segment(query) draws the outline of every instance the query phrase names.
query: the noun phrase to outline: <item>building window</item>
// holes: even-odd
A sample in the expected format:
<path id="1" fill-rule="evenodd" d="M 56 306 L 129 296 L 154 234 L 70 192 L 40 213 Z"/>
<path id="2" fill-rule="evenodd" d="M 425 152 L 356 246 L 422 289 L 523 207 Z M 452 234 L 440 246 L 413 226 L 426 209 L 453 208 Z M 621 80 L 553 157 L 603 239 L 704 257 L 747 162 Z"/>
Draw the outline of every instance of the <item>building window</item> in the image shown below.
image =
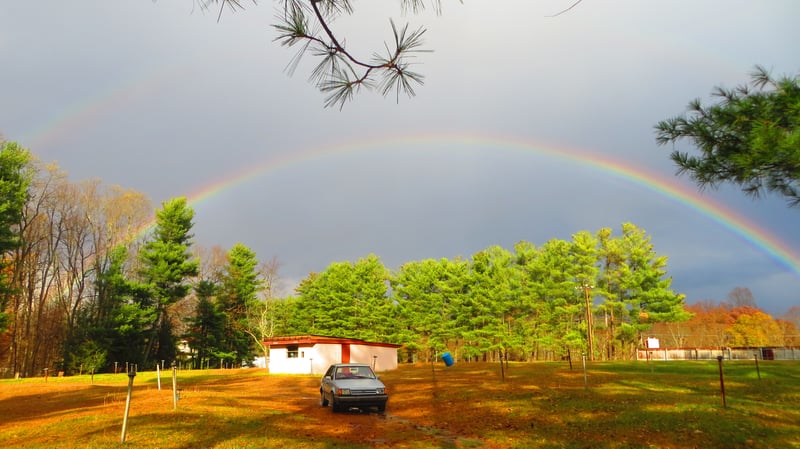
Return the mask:
<path id="1" fill-rule="evenodd" d="M 287 348 L 287 357 L 290 358 L 298 358 L 298 346 L 296 345 L 289 345 Z"/>

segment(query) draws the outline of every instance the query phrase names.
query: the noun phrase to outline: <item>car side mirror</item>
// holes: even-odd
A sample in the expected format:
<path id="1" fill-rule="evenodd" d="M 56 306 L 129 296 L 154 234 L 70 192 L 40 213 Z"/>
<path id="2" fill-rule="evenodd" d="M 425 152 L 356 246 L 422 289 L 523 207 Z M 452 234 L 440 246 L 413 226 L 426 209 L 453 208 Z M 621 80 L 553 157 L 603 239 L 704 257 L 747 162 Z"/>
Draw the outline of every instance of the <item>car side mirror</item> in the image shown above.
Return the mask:
<path id="1" fill-rule="evenodd" d="M 326 375 L 325 374 L 324 379 L 330 380 L 331 378 L 331 376 L 330 375 Z"/>

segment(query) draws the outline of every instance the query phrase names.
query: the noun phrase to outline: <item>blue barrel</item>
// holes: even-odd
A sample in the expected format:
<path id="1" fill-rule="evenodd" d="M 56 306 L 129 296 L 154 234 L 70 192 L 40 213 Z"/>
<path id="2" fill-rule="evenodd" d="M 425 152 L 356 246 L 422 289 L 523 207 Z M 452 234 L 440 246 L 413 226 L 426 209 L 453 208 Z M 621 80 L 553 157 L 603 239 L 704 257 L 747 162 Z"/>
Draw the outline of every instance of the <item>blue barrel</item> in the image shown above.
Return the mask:
<path id="1" fill-rule="evenodd" d="M 453 366 L 454 362 L 452 355 L 448 352 L 446 352 L 441 355 L 441 357 L 447 367 Z"/>

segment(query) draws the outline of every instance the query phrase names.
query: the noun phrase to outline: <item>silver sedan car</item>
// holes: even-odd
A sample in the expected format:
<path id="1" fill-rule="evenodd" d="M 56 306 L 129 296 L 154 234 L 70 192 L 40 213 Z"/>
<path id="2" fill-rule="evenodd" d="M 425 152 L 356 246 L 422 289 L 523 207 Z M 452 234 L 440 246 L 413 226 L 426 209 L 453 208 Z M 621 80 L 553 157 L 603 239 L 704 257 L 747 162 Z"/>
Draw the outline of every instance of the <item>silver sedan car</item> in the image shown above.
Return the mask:
<path id="1" fill-rule="evenodd" d="M 348 363 L 346 364 L 335 364 L 330 366 L 322 378 L 320 388 L 321 405 L 324 407 L 330 404 L 334 412 L 354 408 L 376 407 L 379 412 L 384 412 L 388 397 L 385 386 L 377 377 L 369 365 L 365 364 Z"/>

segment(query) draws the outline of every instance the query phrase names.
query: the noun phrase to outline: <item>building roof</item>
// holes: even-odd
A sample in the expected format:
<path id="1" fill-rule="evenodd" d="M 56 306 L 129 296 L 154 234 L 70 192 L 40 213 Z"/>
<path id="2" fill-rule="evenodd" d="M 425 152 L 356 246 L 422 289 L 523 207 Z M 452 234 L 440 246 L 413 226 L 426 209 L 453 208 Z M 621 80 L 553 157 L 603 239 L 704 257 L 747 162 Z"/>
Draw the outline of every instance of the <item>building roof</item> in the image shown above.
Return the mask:
<path id="1" fill-rule="evenodd" d="M 312 346 L 316 344 L 353 344 L 367 346 L 374 346 L 396 348 L 402 347 L 401 345 L 378 342 L 369 342 L 365 340 L 350 338 L 314 335 L 304 335 L 300 336 L 286 336 L 274 337 L 264 340 L 263 344 L 270 347 L 283 347 L 291 345 L 304 346 Z"/>

